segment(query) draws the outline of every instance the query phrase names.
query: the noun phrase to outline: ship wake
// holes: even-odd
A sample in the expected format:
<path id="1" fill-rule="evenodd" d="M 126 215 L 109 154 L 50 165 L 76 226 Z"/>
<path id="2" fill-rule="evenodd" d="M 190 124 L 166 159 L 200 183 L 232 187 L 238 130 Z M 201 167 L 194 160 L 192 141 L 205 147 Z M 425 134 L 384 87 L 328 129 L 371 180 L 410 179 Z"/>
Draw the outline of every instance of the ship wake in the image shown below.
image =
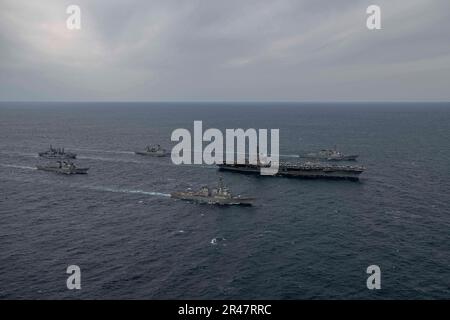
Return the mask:
<path id="1" fill-rule="evenodd" d="M 0 164 L 0 166 L 4 167 L 13 168 L 28 170 L 36 170 L 36 168 L 35 167 L 25 166 L 16 165 L 6 164 Z"/>
<path id="2" fill-rule="evenodd" d="M 170 194 L 158 192 L 140 190 L 124 189 L 118 189 L 106 187 L 84 186 L 87 188 L 92 190 L 110 192 L 117 193 L 136 194 L 140 194 L 152 196 L 166 197 L 170 197 Z"/>
<path id="3" fill-rule="evenodd" d="M 71 148 L 71 150 L 84 151 L 89 152 L 104 153 L 121 154 L 134 154 L 134 152 L 130 151 L 111 150 L 96 149 L 78 148 Z"/>

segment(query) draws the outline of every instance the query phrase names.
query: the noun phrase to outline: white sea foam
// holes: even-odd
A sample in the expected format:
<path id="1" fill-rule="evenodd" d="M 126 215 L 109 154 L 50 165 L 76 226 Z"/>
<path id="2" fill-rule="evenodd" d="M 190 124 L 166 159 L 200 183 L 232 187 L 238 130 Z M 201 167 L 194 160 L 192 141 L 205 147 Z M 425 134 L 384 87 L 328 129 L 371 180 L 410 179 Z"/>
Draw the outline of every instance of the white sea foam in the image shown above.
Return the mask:
<path id="1" fill-rule="evenodd" d="M 134 160 L 129 159 L 111 158 L 100 157 L 90 156 L 79 156 L 76 158 L 83 160 L 88 160 L 105 161 L 114 162 L 133 163 L 143 164 L 146 162 Z"/>
<path id="2" fill-rule="evenodd" d="M 280 154 L 280 157 L 284 157 L 295 158 L 300 158 L 300 155 L 294 154 L 290 154 L 286 155 Z"/>
<path id="3" fill-rule="evenodd" d="M 155 192 L 140 190 L 121 189 L 117 189 L 106 187 L 84 186 L 87 188 L 94 190 L 100 191 L 104 191 L 118 193 L 140 194 L 141 194 L 153 196 L 168 197 L 170 197 L 170 194 L 165 193 Z"/>
<path id="4" fill-rule="evenodd" d="M 39 156 L 36 154 L 32 153 L 16 152 L 12 151 L 10 152 L 6 152 L 2 151 L 1 153 L 0 151 L 0 154 L 9 155 L 15 155 L 19 156 L 30 157 L 36 158 Z"/>
<path id="5" fill-rule="evenodd" d="M 217 242 L 225 241 L 226 239 L 222 237 L 217 237 L 219 238 L 213 238 L 210 243 L 213 245 L 217 245 L 219 243 Z"/>
<path id="6" fill-rule="evenodd" d="M 25 166 L 16 165 L 6 164 L 0 164 L 0 166 L 5 167 L 16 168 L 21 169 L 32 170 L 36 170 L 36 168 L 35 167 Z"/>

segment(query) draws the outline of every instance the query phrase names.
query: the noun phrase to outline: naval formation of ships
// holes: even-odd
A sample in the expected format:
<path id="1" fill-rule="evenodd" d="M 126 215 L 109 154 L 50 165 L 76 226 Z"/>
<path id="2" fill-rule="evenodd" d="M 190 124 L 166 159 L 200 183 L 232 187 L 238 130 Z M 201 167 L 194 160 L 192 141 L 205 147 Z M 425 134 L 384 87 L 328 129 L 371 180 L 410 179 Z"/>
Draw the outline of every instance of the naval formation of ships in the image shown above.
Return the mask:
<path id="1" fill-rule="evenodd" d="M 53 148 L 50 144 L 50 147 L 47 151 L 38 153 L 39 157 L 46 159 L 56 160 L 55 164 L 38 165 L 35 167 L 39 170 L 48 171 L 67 175 L 76 174 L 87 174 L 88 168 L 82 168 L 78 167 L 72 162 L 77 156 L 75 153 L 67 152 L 62 148 Z"/>
<path id="2" fill-rule="evenodd" d="M 306 154 L 298 157 L 307 159 L 307 162 L 288 163 L 290 162 L 280 162 L 278 172 L 275 176 L 316 179 L 339 179 L 357 181 L 359 180 L 359 176 L 366 168 L 356 165 L 344 165 L 330 164 L 330 162 L 343 161 L 356 161 L 359 155 L 346 155 L 338 151 L 334 148 Z M 233 205 L 251 206 L 254 199 L 232 194 L 228 188 L 224 186 L 221 179 L 217 188 L 210 188 L 206 186 L 197 191 L 193 191 L 189 189 L 185 191 L 171 193 L 171 197 L 175 199 L 185 200 L 197 203 L 224 205 L 224 206 Z M 49 150 L 39 153 L 39 157 L 52 160 L 56 160 L 56 164 L 38 165 L 36 169 L 69 175 L 74 174 L 86 174 L 90 168 L 82 168 L 78 167 L 71 161 L 77 158 L 75 153 L 67 152 L 62 148 L 54 148 L 50 146 Z M 262 168 L 268 165 L 259 162 L 256 164 L 251 164 L 247 162 L 243 164 L 239 163 L 226 163 L 218 165 L 219 170 L 233 172 L 253 174 L 260 174 Z M 147 146 L 144 151 L 136 151 L 135 154 L 140 156 L 163 157 L 170 155 L 170 153 L 159 145 Z M 316 159 L 316 163 L 311 161 Z"/>

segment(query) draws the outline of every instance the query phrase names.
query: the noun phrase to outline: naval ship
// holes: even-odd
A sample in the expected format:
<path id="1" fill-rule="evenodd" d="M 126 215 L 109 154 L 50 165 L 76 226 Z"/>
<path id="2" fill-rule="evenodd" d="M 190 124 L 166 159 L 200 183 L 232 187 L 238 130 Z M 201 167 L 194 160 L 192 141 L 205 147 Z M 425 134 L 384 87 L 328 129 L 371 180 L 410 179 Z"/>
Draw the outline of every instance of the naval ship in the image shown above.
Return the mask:
<path id="1" fill-rule="evenodd" d="M 67 152 L 62 148 L 54 148 L 50 145 L 50 149 L 44 152 L 41 152 L 38 154 L 40 158 L 41 157 L 49 159 L 56 159 L 61 160 L 72 159 L 76 159 L 76 155 L 75 153 Z"/>
<path id="2" fill-rule="evenodd" d="M 136 151 L 135 154 L 140 155 L 148 156 L 163 157 L 168 155 L 169 154 L 166 149 L 162 148 L 159 144 L 155 146 L 147 146 L 145 150 L 143 151 Z"/>
<path id="3" fill-rule="evenodd" d="M 74 174 L 87 174 L 88 169 L 90 168 L 79 168 L 75 166 L 76 165 L 69 161 L 57 161 L 57 165 L 39 165 L 35 167 L 39 170 L 48 171 L 57 173 L 69 175 Z"/>
<path id="4" fill-rule="evenodd" d="M 332 161 L 355 161 L 358 157 L 360 155 L 350 154 L 352 155 L 347 155 L 340 152 L 336 150 L 336 146 L 334 149 L 324 149 L 318 152 L 313 153 L 309 153 L 300 157 L 302 158 L 313 159 Z"/>
<path id="5" fill-rule="evenodd" d="M 299 178 L 322 179 L 339 179 L 357 181 L 359 180 L 359 175 L 366 169 L 361 166 L 339 165 L 334 165 L 308 162 L 302 163 L 296 163 L 280 162 L 278 172 L 275 176 L 295 177 Z M 248 164 L 250 163 L 240 164 L 235 162 L 231 164 L 226 163 L 218 165 L 219 169 L 220 170 L 244 173 L 260 173 L 263 167 L 269 167 L 269 165 L 261 164 Z"/>
<path id="6" fill-rule="evenodd" d="M 227 206 L 235 205 L 246 206 L 252 206 L 253 198 L 242 197 L 239 195 L 232 195 L 228 188 L 223 185 L 222 179 L 220 179 L 219 183 L 217 188 L 210 189 L 209 187 L 205 186 L 197 191 L 192 191 L 189 189 L 184 192 L 177 192 L 171 193 L 171 197 L 175 199 L 179 199 L 193 202 L 203 204 L 209 204 Z"/>

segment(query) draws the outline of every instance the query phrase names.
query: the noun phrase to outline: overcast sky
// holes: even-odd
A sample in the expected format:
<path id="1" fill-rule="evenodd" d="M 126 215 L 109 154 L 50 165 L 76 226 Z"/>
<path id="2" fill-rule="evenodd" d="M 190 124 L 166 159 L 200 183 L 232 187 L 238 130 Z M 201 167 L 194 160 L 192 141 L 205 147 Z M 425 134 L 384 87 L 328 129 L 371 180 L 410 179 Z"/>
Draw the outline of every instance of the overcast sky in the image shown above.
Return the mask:
<path id="1" fill-rule="evenodd" d="M 450 0 L 182 0 L 70 0 L 0 0 L 0 100 L 59 100 L 80 101 L 95 100 L 118 101 L 243 100 L 272 101 L 278 100 L 301 101 L 376 101 L 418 100 L 450 101 Z M 371 4 L 378 4 L 382 10 L 382 30 L 371 31 L 366 28 L 366 8 Z M 81 30 L 73 31 L 66 29 L 66 9 L 71 3 L 81 7 Z"/>

